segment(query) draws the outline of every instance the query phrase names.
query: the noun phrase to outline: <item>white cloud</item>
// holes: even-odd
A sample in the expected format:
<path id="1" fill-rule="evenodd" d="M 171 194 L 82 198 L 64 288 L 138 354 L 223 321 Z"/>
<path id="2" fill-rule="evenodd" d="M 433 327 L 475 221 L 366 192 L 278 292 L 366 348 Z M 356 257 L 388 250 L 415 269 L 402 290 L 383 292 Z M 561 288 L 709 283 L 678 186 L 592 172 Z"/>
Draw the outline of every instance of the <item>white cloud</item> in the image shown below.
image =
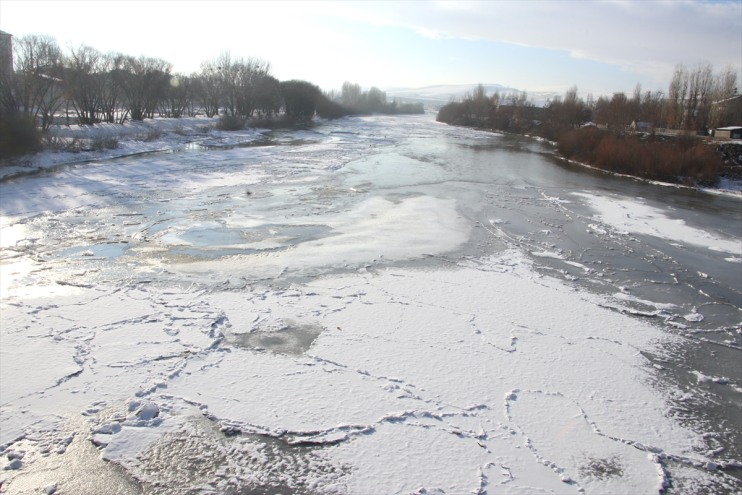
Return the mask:
<path id="1" fill-rule="evenodd" d="M 718 70 L 730 65 L 740 70 L 742 63 L 742 1 L 717 3 L 686 1 L 496 1 L 256 2 L 213 1 L 85 2 L 68 1 L 40 2 L 0 0 L 0 28 L 13 34 L 45 33 L 54 36 L 63 45 L 85 43 L 101 50 L 160 57 L 174 63 L 176 70 L 186 72 L 198 69 L 199 63 L 229 49 L 234 56 L 249 56 L 270 60 L 278 77 L 307 79 L 329 88 L 347 79 L 367 84 L 385 85 L 459 83 L 486 80 L 520 86 L 539 84 L 555 88 L 559 67 L 549 66 L 549 74 L 534 76 L 534 68 L 509 60 L 507 65 L 496 59 L 468 62 L 465 52 L 454 68 L 443 68 L 434 64 L 450 40 L 489 40 L 517 46 L 551 50 L 543 60 L 556 61 L 556 50 L 576 60 L 607 63 L 615 79 L 616 67 L 648 88 L 665 87 L 677 63 L 709 62 Z M 410 47 L 401 43 L 391 48 L 388 42 L 401 31 L 388 28 L 403 28 L 429 42 Z M 568 86 L 586 79 L 593 74 L 576 74 Z M 599 85 L 610 86 L 617 81 L 606 77 Z"/>
<path id="2" fill-rule="evenodd" d="M 351 3 L 336 15 L 351 15 L 355 19 L 373 18 L 375 23 L 409 28 L 428 37 L 491 40 L 523 46 L 563 50 L 575 58 L 586 59 L 613 65 L 653 77 L 667 76 L 678 63 L 694 64 L 698 62 L 710 62 L 718 69 L 728 66 L 739 67 L 742 62 L 742 1 L 716 3 L 676 0 L 672 1 L 618 1 L 604 2 L 572 1 L 528 1 L 430 2 L 424 5 L 418 2 L 391 2 Z"/>

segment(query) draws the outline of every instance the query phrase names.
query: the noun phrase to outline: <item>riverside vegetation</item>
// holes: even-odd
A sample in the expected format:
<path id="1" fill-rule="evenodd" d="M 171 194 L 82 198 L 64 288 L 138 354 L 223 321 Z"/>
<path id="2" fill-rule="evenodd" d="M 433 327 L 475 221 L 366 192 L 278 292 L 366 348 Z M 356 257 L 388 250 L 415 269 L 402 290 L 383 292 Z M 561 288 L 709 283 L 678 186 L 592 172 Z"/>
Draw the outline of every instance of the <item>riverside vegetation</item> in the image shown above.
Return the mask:
<path id="1" fill-rule="evenodd" d="M 63 52 L 54 38 L 43 35 L 30 35 L 13 39 L 13 67 L 8 66 L 8 59 L 0 59 L 0 158 L 12 157 L 60 145 L 47 132 L 52 125 L 91 125 L 99 123 L 122 124 L 128 120 L 137 121 L 159 117 L 175 118 L 196 116 L 219 117 L 217 127 L 223 130 L 239 130 L 249 125 L 273 128 L 305 126 L 315 117 L 336 118 L 353 114 L 382 113 L 391 114 L 424 112 L 422 104 L 387 101 L 386 93 L 374 87 L 364 92 L 358 84 L 345 83 L 340 93 L 324 93 L 318 86 L 303 80 L 280 81 L 271 75 L 269 62 L 250 58 L 234 58 L 227 52 L 202 63 L 199 71 L 189 75 L 172 73 L 172 64 L 164 60 L 142 56 L 134 57 L 118 53 L 103 53 L 89 46 L 79 46 Z M 114 141 L 88 145 L 107 147 L 116 146 Z"/>
<path id="2" fill-rule="evenodd" d="M 693 70 L 677 66 L 667 96 L 661 91 L 642 92 L 638 85 L 631 99 L 621 92 L 594 100 L 590 94 L 585 101 L 578 96 L 576 86 L 567 91 L 564 98 L 558 97 L 550 101 L 543 107 L 537 107 L 530 102 L 525 92 L 505 95 L 495 94 L 488 96 L 482 84 L 460 101 L 453 101 L 443 106 L 438 113 L 437 120 L 449 124 L 538 136 L 556 143 L 557 150 L 563 157 L 585 163 L 610 172 L 626 174 L 651 180 L 690 185 L 714 186 L 722 177 L 740 179 L 742 167 L 740 147 L 733 143 L 720 143 L 705 137 L 710 129 L 742 122 L 742 99 L 737 90 L 736 74 L 731 68 L 714 76 L 711 66 L 700 66 Z"/>

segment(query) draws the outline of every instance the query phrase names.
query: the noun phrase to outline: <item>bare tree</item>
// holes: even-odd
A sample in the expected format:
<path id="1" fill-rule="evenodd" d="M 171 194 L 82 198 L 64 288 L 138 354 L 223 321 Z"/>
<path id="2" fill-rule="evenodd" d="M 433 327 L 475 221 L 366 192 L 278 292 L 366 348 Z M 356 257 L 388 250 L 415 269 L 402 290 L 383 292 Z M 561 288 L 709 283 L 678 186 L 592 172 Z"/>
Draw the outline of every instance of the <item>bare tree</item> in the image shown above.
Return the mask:
<path id="1" fill-rule="evenodd" d="M 590 111 L 583 101 L 578 95 L 578 90 L 575 85 L 567 90 L 563 99 L 559 97 L 555 97 L 549 104 L 547 108 L 547 115 L 549 123 L 558 132 L 577 127 L 583 122 L 589 119 L 590 115 Z"/>
<path id="2" fill-rule="evenodd" d="M 717 100 L 724 100 L 732 97 L 738 94 L 737 83 L 737 71 L 732 67 L 727 67 L 715 78 L 714 89 L 714 98 Z"/>
<path id="3" fill-rule="evenodd" d="M 362 90 L 360 85 L 351 83 L 347 81 L 343 83 L 341 90 L 341 104 L 347 108 L 352 109 L 363 107 L 364 103 L 362 97 Z"/>
<path id="4" fill-rule="evenodd" d="M 733 108 L 736 88 L 736 72 L 731 68 L 726 69 L 715 76 L 711 64 L 701 64 L 690 70 L 681 64 L 677 66 L 669 87 L 668 98 L 665 114 L 670 125 L 680 129 L 705 131 L 725 120 L 723 116 L 728 108 Z"/>
<path id="5" fill-rule="evenodd" d="M 122 84 L 127 108 L 132 119 L 140 121 L 146 118 L 153 118 L 156 111 L 165 95 L 170 79 L 171 64 L 161 59 L 141 56 L 137 58 L 126 57 L 122 66 L 123 72 Z"/>
<path id="6" fill-rule="evenodd" d="M 91 47 L 84 45 L 76 48 L 72 48 L 67 61 L 64 79 L 66 93 L 77 115 L 79 123 L 85 125 L 93 124 L 101 121 L 101 112 L 103 95 L 102 88 L 105 66 L 106 64 L 102 54 L 97 50 Z"/>
<path id="7" fill-rule="evenodd" d="M 30 35 L 19 38 L 14 45 L 15 63 L 14 86 L 17 108 L 26 116 L 36 122 L 43 129 L 47 129 L 52 122 L 53 114 L 63 105 L 62 69 L 62 53 L 54 38 L 43 35 Z"/>
<path id="8" fill-rule="evenodd" d="M 317 101 L 321 94 L 320 88 L 308 82 L 300 80 L 283 81 L 280 84 L 284 102 L 284 109 L 287 117 L 294 118 L 303 121 L 311 120 L 316 110 Z"/>
<path id="9" fill-rule="evenodd" d="M 193 78 L 183 75 L 174 75 L 170 80 L 165 90 L 163 97 L 160 102 L 159 111 L 160 115 L 172 118 L 179 118 L 185 115 L 191 116 L 195 116 L 194 97 L 194 92 L 195 86 Z"/>
<path id="10" fill-rule="evenodd" d="M 224 109 L 224 113 L 231 116 L 236 116 L 238 112 L 237 91 L 238 68 L 232 61 L 230 53 L 226 51 L 219 56 L 216 61 L 217 76 L 222 92 L 222 100 L 221 105 Z"/>
<path id="11" fill-rule="evenodd" d="M 222 99 L 223 90 L 219 74 L 219 67 L 215 60 L 213 61 L 206 61 L 201 64 L 201 70 L 195 82 L 195 86 L 196 98 L 207 117 L 211 118 L 218 114 Z"/>
<path id="12" fill-rule="evenodd" d="M 376 87 L 371 87 L 368 92 L 366 100 L 368 105 L 372 111 L 382 111 L 387 104 L 387 94 Z"/>
<path id="13" fill-rule="evenodd" d="M 644 121 L 641 114 L 642 102 L 642 95 L 641 84 L 637 83 L 635 87 L 631 98 L 629 101 L 629 110 L 633 121 Z"/>
<path id="14" fill-rule="evenodd" d="M 662 123 L 664 93 L 661 91 L 646 91 L 642 97 L 639 117 L 642 121 L 649 122 L 655 127 Z"/>
<path id="15" fill-rule="evenodd" d="M 528 100 L 528 94 L 524 91 L 522 92 L 513 92 L 505 98 L 511 111 L 507 125 L 508 130 L 512 129 L 519 132 L 527 129 L 531 127 L 533 103 Z"/>
<path id="16" fill-rule="evenodd" d="M 709 115 L 710 127 L 713 128 L 736 123 L 742 122 L 742 97 L 739 95 L 737 85 L 737 72 L 731 67 L 727 67 L 716 76 L 712 93 L 712 101 Z"/>
<path id="17" fill-rule="evenodd" d="M 282 103 L 282 97 L 281 93 L 280 82 L 274 77 L 266 74 L 258 80 L 255 90 L 255 109 L 260 115 L 271 116 L 279 114 Z"/>
<path id="18" fill-rule="evenodd" d="M 708 121 L 711 103 L 711 97 L 713 85 L 713 71 L 711 65 L 708 64 L 704 65 L 700 65 L 693 70 L 689 77 L 689 83 L 688 102 L 686 106 L 687 110 L 686 129 L 706 130 L 708 127 Z"/>
<path id="19" fill-rule="evenodd" d="M 563 103 L 564 118 L 566 126 L 571 128 L 578 127 L 585 119 L 585 113 L 586 107 L 584 102 L 578 95 L 578 90 L 577 86 L 573 86 L 566 91 Z"/>
<path id="20" fill-rule="evenodd" d="M 606 125 L 612 131 L 620 134 L 624 132 L 626 128 L 635 118 L 632 105 L 630 101 L 623 92 L 615 93 L 610 99 L 602 96 L 596 101 L 592 114 L 594 121 Z"/>
<path id="21" fill-rule="evenodd" d="M 492 101 L 488 98 L 485 87 L 480 83 L 475 88 L 470 95 L 471 117 L 474 121 L 480 125 L 485 125 L 492 109 Z"/>
<path id="22" fill-rule="evenodd" d="M 111 123 L 124 123 L 128 117 L 129 111 L 125 106 L 124 97 L 124 91 L 126 72 L 127 57 L 121 54 L 115 53 L 110 53 L 101 56 L 97 77 L 99 79 L 100 99 L 100 110 L 101 120 Z"/>
<path id="23" fill-rule="evenodd" d="M 15 79 L 13 71 L 9 68 L 2 67 L 0 70 L 0 116 L 17 114 L 19 105 L 15 95 Z"/>
<path id="24" fill-rule="evenodd" d="M 270 68 L 270 63 L 256 59 L 239 59 L 236 64 L 238 69 L 237 72 L 237 91 L 238 113 L 245 117 L 251 117 L 256 109 L 257 105 L 258 88 L 265 78 L 269 76 Z"/>
<path id="25" fill-rule="evenodd" d="M 621 92 L 618 92 L 613 95 L 609 104 L 609 117 L 608 122 L 609 128 L 619 133 L 625 132 L 626 127 L 632 122 L 631 106 L 628 99 L 625 94 Z"/>
<path id="26" fill-rule="evenodd" d="M 257 89 L 263 78 L 269 75 L 270 69 L 269 63 L 256 59 L 232 58 L 229 52 L 224 52 L 213 62 L 206 65 L 220 94 L 220 104 L 226 114 L 232 116 L 251 117 L 256 109 Z"/>
<path id="27" fill-rule="evenodd" d="M 676 66 L 668 91 L 668 97 L 666 113 L 669 126 L 677 128 L 685 128 L 687 117 L 686 107 L 686 100 L 688 92 L 689 81 L 688 72 L 684 65 L 680 64 Z"/>

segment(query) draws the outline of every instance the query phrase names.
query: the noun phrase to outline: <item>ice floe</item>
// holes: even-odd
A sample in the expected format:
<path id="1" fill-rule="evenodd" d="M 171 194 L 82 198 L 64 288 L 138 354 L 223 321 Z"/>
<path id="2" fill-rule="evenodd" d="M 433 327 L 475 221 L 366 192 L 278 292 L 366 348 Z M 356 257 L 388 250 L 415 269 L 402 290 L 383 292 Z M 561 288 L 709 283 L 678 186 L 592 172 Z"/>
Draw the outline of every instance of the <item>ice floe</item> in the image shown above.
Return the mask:
<path id="1" fill-rule="evenodd" d="M 725 239 L 704 230 L 687 225 L 685 221 L 669 217 L 665 211 L 648 205 L 640 201 L 623 197 L 611 197 L 585 193 L 572 193 L 584 200 L 597 211 L 597 218 L 617 230 L 632 233 L 649 235 L 679 242 L 704 247 L 708 249 L 736 255 L 742 255 L 742 241 L 738 239 Z"/>

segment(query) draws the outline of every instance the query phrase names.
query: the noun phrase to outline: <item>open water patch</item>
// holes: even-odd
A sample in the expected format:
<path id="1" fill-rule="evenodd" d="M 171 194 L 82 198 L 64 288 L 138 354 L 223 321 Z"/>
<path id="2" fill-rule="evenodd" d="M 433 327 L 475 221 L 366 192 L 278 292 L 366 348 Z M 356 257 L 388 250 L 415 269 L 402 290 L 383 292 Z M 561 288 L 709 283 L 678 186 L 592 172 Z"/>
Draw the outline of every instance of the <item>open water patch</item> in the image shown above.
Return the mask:
<path id="1" fill-rule="evenodd" d="M 261 138 L 238 142 L 218 141 L 214 140 L 204 141 L 196 141 L 188 143 L 185 146 L 171 150 L 170 152 L 184 151 L 187 152 L 194 152 L 229 150 L 239 148 L 266 147 L 275 146 L 299 146 L 319 143 L 318 141 L 309 139 L 300 139 L 288 138 L 278 139 L 263 137 Z"/>
<path id="2" fill-rule="evenodd" d="M 247 333 L 232 333 L 225 336 L 225 342 L 231 346 L 255 350 L 267 350 L 278 354 L 301 355 L 307 351 L 324 329 L 316 324 L 297 325 L 288 323 L 280 329 L 266 331 L 260 330 Z"/>
<path id="3" fill-rule="evenodd" d="M 111 259 L 121 257 L 129 248 L 131 244 L 122 242 L 116 242 L 114 243 L 104 243 L 92 245 L 75 246 L 61 250 L 56 256 L 60 258 L 86 258 Z"/>
<path id="4" fill-rule="evenodd" d="M 252 228 L 221 227 L 212 224 L 189 228 L 183 232 L 166 234 L 160 241 L 169 246 L 168 250 L 171 254 L 197 258 L 207 258 L 212 259 L 226 256 L 243 255 L 284 250 L 301 243 L 320 239 L 332 234 L 332 228 L 326 225 L 314 224 L 287 225 L 283 224 L 267 224 Z"/>
<path id="5" fill-rule="evenodd" d="M 208 247 L 215 246 L 232 246 L 244 244 L 247 240 L 243 230 L 217 227 L 199 227 L 189 229 L 179 235 L 179 239 L 187 243 L 192 246 Z"/>
<path id="6" fill-rule="evenodd" d="M 313 224 L 293 225 L 267 224 L 259 227 L 249 229 L 227 228 L 208 226 L 191 228 L 177 235 L 178 239 L 193 247 L 211 247 L 215 248 L 224 247 L 234 247 L 243 246 L 250 249 L 252 243 L 262 243 L 270 240 L 282 244 L 294 244 L 318 239 L 323 237 L 332 230 L 330 226 Z"/>

